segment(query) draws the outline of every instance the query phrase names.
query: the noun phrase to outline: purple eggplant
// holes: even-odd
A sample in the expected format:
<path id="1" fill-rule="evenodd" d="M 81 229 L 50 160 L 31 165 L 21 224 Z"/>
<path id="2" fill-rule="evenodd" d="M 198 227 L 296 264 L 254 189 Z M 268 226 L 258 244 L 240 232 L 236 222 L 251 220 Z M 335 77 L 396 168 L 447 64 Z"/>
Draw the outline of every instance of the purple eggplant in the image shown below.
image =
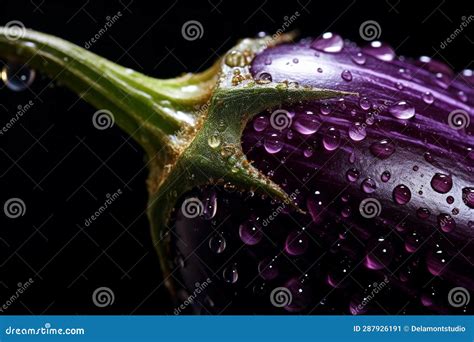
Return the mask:
<path id="1" fill-rule="evenodd" d="M 160 257 L 164 280 L 177 304 L 174 313 L 231 314 L 373 314 L 473 313 L 468 297 L 474 289 L 474 214 L 474 141 L 471 120 L 474 114 L 474 77 L 472 69 L 455 74 L 447 65 L 425 56 L 418 59 L 398 57 L 390 46 L 376 41 L 362 48 L 331 33 L 293 43 L 290 35 L 243 40 L 207 71 L 161 81 L 117 65 L 60 39 L 29 30 L 17 40 L 8 39 L 8 29 L 0 29 L 0 56 L 44 72 L 79 93 L 96 108 L 109 110 L 120 127 L 129 133 L 146 151 L 150 171 L 148 213 L 154 242 Z"/>

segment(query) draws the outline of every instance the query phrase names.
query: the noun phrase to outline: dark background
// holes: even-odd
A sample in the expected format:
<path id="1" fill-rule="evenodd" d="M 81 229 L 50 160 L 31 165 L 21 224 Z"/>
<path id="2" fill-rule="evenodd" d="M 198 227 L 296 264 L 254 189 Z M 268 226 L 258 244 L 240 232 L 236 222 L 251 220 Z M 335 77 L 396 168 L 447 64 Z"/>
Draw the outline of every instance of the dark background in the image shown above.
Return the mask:
<path id="1" fill-rule="evenodd" d="M 172 314 L 173 306 L 163 285 L 157 256 L 152 246 L 145 212 L 147 196 L 145 185 L 146 173 L 141 149 L 116 127 L 102 131 L 94 128 L 90 119 L 95 110 L 65 88 L 49 84 L 49 80 L 38 75 L 29 90 L 13 92 L 2 85 L 0 91 L 0 123 L 2 127 L 13 116 L 18 105 L 33 100 L 35 104 L 12 129 L 0 138 L 0 205 L 13 196 L 23 199 L 26 205 L 25 215 L 14 220 L 0 214 L 0 305 L 16 291 L 18 283 L 24 283 L 31 277 L 35 282 L 5 313 L 18 314 Z M 181 73 L 204 70 L 242 37 L 255 36 L 259 31 L 275 32 L 289 16 L 298 11 L 300 16 L 290 29 L 299 29 L 302 36 L 314 36 L 326 31 L 333 31 L 362 44 L 358 28 L 365 20 L 376 20 L 382 28 L 381 40 L 390 42 L 399 54 L 411 56 L 428 55 L 444 61 L 457 70 L 472 68 L 473 25 L 445 49 L 441 50 L 439 45 L 461 24 L 461 17 L 474 14 L 472 2 L 421 1 L 318 1 L 314 0 L 250 2 L 238 1 L 89 1 L 85 2 L 29 0 L 1 0 L 0 25 L 19 19 L 26 27 L 56 35 L 83 46 L 107 21 L 106 17 L 121 11 L 123 15 L 113 26 L 90 50 L 120 64 L 159 78 L 173 77 Z M 100 286 L 110 287 L 115 295 L 115 303 L 105 308 L 96 308 L 91 299 L 93 291 Z M 199 20 L 205 30 L 202 38 L 191 42 L 182 38 L 181 27 L 187 20 Z M 83 222 L 118 188 L 123 193 L 101 217 L 87 228 Z"/>

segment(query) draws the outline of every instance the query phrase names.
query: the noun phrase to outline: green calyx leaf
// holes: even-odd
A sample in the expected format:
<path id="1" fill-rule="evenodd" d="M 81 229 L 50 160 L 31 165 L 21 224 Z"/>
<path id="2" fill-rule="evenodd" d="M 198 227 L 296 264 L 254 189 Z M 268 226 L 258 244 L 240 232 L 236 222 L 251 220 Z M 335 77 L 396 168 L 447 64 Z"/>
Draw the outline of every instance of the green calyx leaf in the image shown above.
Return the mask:
<path id="1" fill-rule="evenodd" d="M 116 64 L 64 40 L 28 29 L 20 39 L 10 40 L 7 28 L 0 28 L 0 57 L 13 62 L 24 63 L 47 74 L 54 80 L 70 88 L 98 109 L 106 109 L 113 113 L 115 122 L 138 142 L 147 152 L 150 172 L 148 182 L 149 197 L 148 212 L 154 243 L 159 254 L 166 283 L 173 290 L 168 259 L 170 245 L 168 231 L 171 218 L 179 199 L 187 192 L 196 187 L 210 185 L 229 185 L 244 191 L 251 191 L 292 204 L 291 198 L 276 184 L 252 166 L 242 151 L 241 136 L 247 122 L 255 115 L 265 110 L 279 109 L 282 105 L 349 95 L 339 91 L 306 87 L 284 82 L 275 83 L 262 79 L 253 80 L 249 68 L 253 57 L 267 47 L 292 39 L 292 35 L 281 35 L 277 41 L 268 37 L 259 39 L 244 39 L 210 69 L 200 74 L 188 74 L 177 78 L 166 80 L 155 79 Z"/>

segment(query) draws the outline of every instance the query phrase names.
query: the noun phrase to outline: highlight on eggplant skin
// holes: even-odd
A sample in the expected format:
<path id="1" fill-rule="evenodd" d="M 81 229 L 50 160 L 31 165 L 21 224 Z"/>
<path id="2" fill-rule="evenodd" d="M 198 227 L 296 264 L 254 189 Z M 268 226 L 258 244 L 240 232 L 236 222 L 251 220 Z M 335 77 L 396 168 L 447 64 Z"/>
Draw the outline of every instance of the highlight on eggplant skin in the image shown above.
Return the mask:
<path id="1" fill-rule="evenodd" d="M 196 284 L 209 277 L 213 281 L 188 310 L 195 313 L 270 314 L 464 314 L 473 312 L 472 304 L 467 300 L 459 306 L 452 306 L 451 289 L 461 287 L 468 293 L 474 291 L 474 214 L 474 144 L 473 131 L 474 77 L 471 69 L 456 74 L 446 65 L 427 57 L 416 59 L 397 57 L 390 46 L 375 41 L 364 49 L 332 33 L 321 37 L 269 48 L 256 56 L 251 65 L 252 77 L 267 82 L 281 82 L 301 87 L 310 86 L 355 92 L 359 95 L 272 108 L 254 117 L 246 126 L 241 140 L 244 152 L 254 165 L 284 189 L 306 213 L 297 212 L 287 204 L 236 190 L 232 185 L 197 189 L 183 197 L 202 204 L 201 216 L 190 218 L 178 210 L 173 228 L 174 274 L 179 274 L 183 299 L 195 290 Z M 272 296 L 278 288 L 286 289 L 291 301 L 276 306 Z"/>

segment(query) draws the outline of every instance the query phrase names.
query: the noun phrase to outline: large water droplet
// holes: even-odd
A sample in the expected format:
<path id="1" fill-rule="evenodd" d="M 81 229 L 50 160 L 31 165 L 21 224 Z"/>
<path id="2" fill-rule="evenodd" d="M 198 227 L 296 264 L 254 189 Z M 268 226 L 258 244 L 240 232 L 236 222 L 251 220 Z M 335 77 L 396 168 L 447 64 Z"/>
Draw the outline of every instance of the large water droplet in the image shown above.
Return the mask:
<path id="1" fill-rule="evenodd" d="M 254 120 L 253 125 L 254 130 L 258 132 L 264 131 L 268 126 L 268 122 L 269 124 L 267 117 L 263 116 L 259 116 Z"/>
<path id="2" fill-rule="evenodd" d="M 318 130 L 321 125 L 321 123 L 318 119 L 316 115 L 309 111 L 308 110 L 305 114 L 301 114 L 297 116 L 295 121 L 294 124 L 294 128 L 300 133 L 304 135 L 309 135 L 313 134 Z"/>
<path id="3" fill-rule="evenodd" d="M 365 126 L 358 122 L 355 122 L 349 129 L 348 134 L 350 138 L 354 141 L 360 141 L 364 139 L 367 135 L 367 133 L 365 127 Z"/>
<path id="4" fill-rule="evenodd" d="M 365 178 L 361 184 L 361 186 L 362 190 L 366 193 L 373 193 L 376 189 L 376 183 L 373 179 L 369 178 Z"/>
<path id="5" fill-rule="evenodd" d="M 402 184 L 400 184 L 395 187 L 393 191 L 393 197 L 394 201 L 398 204 L 403 205 L 409 202 L 411 198 L 411 193 L 410 189 L 406 186 Z"/>
<path id="6" fill-rule="evenodd" d="M 464 203 L 470 208 L 474 209 L 474 188 L 472 187 L 467 187 L 462 189 L 462 198 Z"/>
<path id="7" fill-rule="evenodd" d="M 212 148 L 217 148 L 220 144 L 221 143 L 220 136 L 217 134 L 212 134 L 208 139 L 208 145 Z"/>
<path id="8" fill-rule="evenodd" d="M 215 191 L 209 191 L 208 195 L 206 197 L 203 202 L 203 210 L 202 217 L 206 219 L 206 220 L 210 220 L 214 218 L 216 214 L 217 210 L 217 196 Z"/>
<path id="9" fill-rule="evenodd" d="M 454 219 L 448 214 L 447 214 L 441 213 L 443 214 L 439 214 L 437 218 L 438 222 L 438 225 L 441 230 L 445 232 L 450 232 L 454 230 L 456 226 L 456 223 Z"/>
<path id="10" fill-rule="evenodd" d="M 266 257 L 261 261 L 259 262 L 258 267 L 259 275 L 265 280 L 270 280 L 274 279 L 278 276 L 279 272 L 276 262 L 274 258 L 272 259 L 268 257 Z"/>
<path id="11" fill-rule="evenodd" d="M 218 254 L 222 253 L 225 249 L 227 244 L 225 238 L 220 234 L 216 234 L 210 238 L 209 241 L 209 247 L 211 250 L 212 251 Z"/>
<path id="12" fill-rule="evenodd" d="M 432 178 L 431 181 L 431 185 L 432 187 L 436 192 L 443 193 L 443 194 L 449 192 L 451 189 L 453 184 L 451 176 L 444 174 L 440 173 L 436 173 Z"/>
<path id="13" fill-rule="evenodd" d="M 326 132 L 323 138 L 323 145 L 326 150 L 331 151 L 332 151 L 338 148 L 340 144 L 341 140 L 340 133 L 338 129 L 334 127 L 329 127 Z"/>
<path id="14" fill-rule="evenodd" d="M 35 76 L 35 71 L 23 65 L 9 63 L 3 66 L 1 73 L 1 77 L 6 86 L 10 89 L 14 91 L 20 91 L 24 90 L 31 85 L 34 80 Z"/>
<path id="15" fill-rule="evenodd" d="M 344 70 L 341 74 L 341 78 L 346 81 L 348 82 L 352 81 L 353 77 L 351 72 L 348 70 Z"/>
<path id="16" fill-rule="evenodd" d="M 422 207 L 421 207 L 417 209 L 416 213 L 419 218 L 425 220 L 430 216 L 430 212 L 429 209 Z"/>
<path id="17" fill-rule="evenodd" d="M 308 239 L 305 232 L 303 231 L 292 231 L 287 237 L 285 243 L 285 250 L 289 255 L 296 256 L 301 255 L 305 253 L 308 247 Z"/>
<path id="18" fill-rule="evenodd" d="M 388 108 L 389 112 L 389 113 L 393 115 L 395 118 L 402 119 L 409 119 L 415 116 L 415 108 L 410 104 L 406 101 L 401 100 L 403 101 L 399 101 Z"/>
<path id="19" fill-rule="evenodd" d="M 366 57 L 360 52 L 357 53 L 351 57 L 354 63 L 361 65 L 365 64 L 366 60 Z"/>
<path id="20" fill-rule="evenodd" d="M 388 140 L 387 139 L 383 139 L 383 140 L 376 142 L 372 143 L 370 146 L 370 150 L 372 154 L 376 157 L 380 159 L 385 159 L 391 156 L 395 151 L 395 145 Z"/>
<path id="21" fill-rule="evenodd" d="M 359 102 L 359 105 L 361 109 L 366 110 L 370 109 L 371 105 L 371 104 L 370 100 L 366 97 L 362 97 Z"/>
<path id="22" fill-rule="evenodd" d="M 350 168 L 346 173 L 347 180 L 351 182 L 355 182 L 359 177 L 360 176 L 360 172 L 356 169 L 354 168 Z"/>
<path id="23" fill-rule="evenodd" d="M 277 153 L 282 150 L 283 146 L 283 142 L 279 134 L 275 133 L 273 133 L 264 140 L 264 145 L 265 149 L 268 153 L 273 154 Z"/>
<path id="24" fill-rule="evenodd" d="M 363 48 L 363 52 L 376 58 L 380 60 L 387 61 L 391 61 L 395 58 L 395 53 L 393 49 L 388 45 L 379 41 L 374 41 L 370 43 L 370 45 Z"/>
<path id="25" fill-rule="evenodd" d="M 391 262 L 394 253 L 393 248 L 391 244 L 388 240 L 383 237 L 380 237 L 368 245 L 368 252 L 366 256 L 364 261 L 364 265 L 369 269 L 376 270 L 380 270 L 385 268 L 389 266 Z"/>
<path id="26" fill-rule="evenodd" d="M 343 49 L 344 45 L 343 39 L 338 35 L 330 32 L 326 32 L 320 37 L 314 40 L 311 45 L 312 48 L 317 50 L 326 52 L 331 53 L 338 53 Z"/>
<path id="27" fill-rule="evenodd" d="M 263 236 L 263 233 L 260 224 L 259 224 L 253 220 L 247 220 L 246 222 L 242 223 L 239 227 L 239 235 L 241 239 L 245 244 L 250 245 L 254 245 L 258 244 L 261 240 Z"/>
<path id="28" fill-rule="evenodd" d="M 389 171 L 385 171 L 381 174 L 381 178 L 382 182 L 388 182 L 390 180 L 391 176 L 390 172 Z"/>
<path id="29" fill-rule="evenodd" d="M 432 94 L 430 92 L 426 92 L 422 94 L 422 98 L 424 102 L 428 104 L 432 104 L 434 102 L 434 98 Z"/>
<path id="30" fill-rule="evenodd" d="M 223 276 L 224 281 L 228 282 L 229 283 L 236 283 L 238 279 L 239 276 L 236 264 L 235 264 L 228 266 L 224 269 L 222 274 Z"/>

